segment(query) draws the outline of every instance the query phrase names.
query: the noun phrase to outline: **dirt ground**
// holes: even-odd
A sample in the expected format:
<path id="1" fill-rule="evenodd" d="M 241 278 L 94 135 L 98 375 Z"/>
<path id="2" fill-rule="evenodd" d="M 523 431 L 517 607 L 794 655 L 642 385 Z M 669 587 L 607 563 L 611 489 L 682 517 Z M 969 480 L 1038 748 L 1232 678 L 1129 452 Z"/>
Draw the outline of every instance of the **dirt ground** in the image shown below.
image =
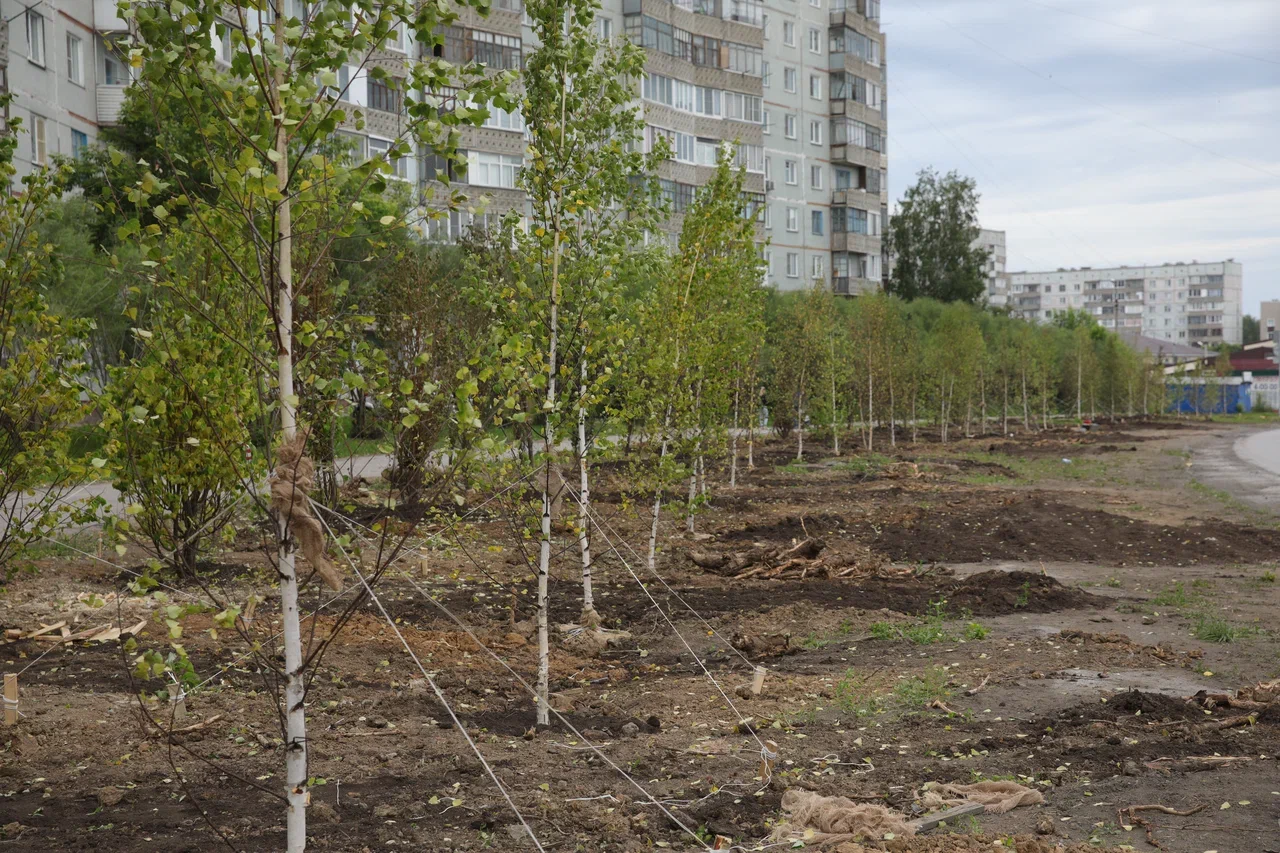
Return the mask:
<path id="1" fill-rule="evenodd" d="M 919 815 L 928 784 L 1012 780 L 1043 793 L 1044 803 L 960 820 L 917 837 L 866 839 L 831 849 L 915 851 L 1162 849 L 1182 853 L 1280 851 L 1280 701 L 1228 706 L 1187 700 L 1199 692 L 1223 694 L 1280 676 L 1276 519 L 1196 480 L 1195 454 L 1238 437 L 1242 427 L 1202 423 L 1122 423 L 1096 429 L 890 445 L 879 434 L 874 454 L 858 447 L 836 458 L 815 438 L 797 465 L 794 442 L 767 442 L 731 491 L 713 465 L 711 499 L 690 538 L 677 517 L 664 520 L 657 578 L 644 571 L 644 510 L 620 499 L 625 468 L 613 465 L 597 487 L 603 521 L 595 537 L 597 604 L 607 627 L 630 633 L 603 651 L 557 636 L 551 669 L 555 706 L 578 732 L 558 722 L 539 732 L 527 692 L 485 646 L 532 683 L 536 663 L 527 631 L 533 591 L 523 542 L 494 501 L 462 537 L 451 531 L 407 578 L 391 572 L 378 583 L 379 597 L 548 851 L 700 850 L 678 821 L 707 841 L 722 834 L 745 850 L 791 848 L 775 838 L 784 790 L 799 788 Z M 204 686 L 186 696 L 186 716 L 173 720 L 159 680 L 136 681 L 132 669 L 138 650 L 167 648 L 166 614 L 153 598 L 130 595 L 117 568 L 75 555 L 44 558 L 39 573 L 18 575 L 0 598 L 0 627 L 28 630 L 66 620 L 71 631 L 146 621 L 133 652 L 117 641 L 22 639 L 0 646 L 2 669 L 21 672 L 20 724 L 0 732 L 0 846 L 8 850 L 133 851 L 279 850 L 284 847 L 283 751 L 271 673 L 255 664 L 243 639 L 216 627 L 211 612 L 186 617 L 182 641 Z M 325 851 L 535 849 L 380 611 L 365 601 L 323 652 L 308 697 L 312 847 Z M 261 554 L 225 553 L 206 581 L 233 602 L 262 594 L 252 632 L 269 655 L 279 626 Z M 562 531 L 552 586 L 554 623 L 572 622 L 580 608 L 576 540 Z M 328 604 L 306 625 L 324 638 L 350 597 Z M 759 778 L 761 741 L 776 742 L 779 758 L 770 779 Z M 739 571 L 699 567 L 754 554 L 771 555 Z M 467 622 L 483 646 L 448 619 L 424 592 Z M 303 596 L 308 614 L 333 596 L 315 586 Z M 788 562 L 787 552 L 811 539 L 820 554 Z M 149 714 L 174 729 L 195 728 L 167 738 L 143 720 Z M 762 695 L 750 694 L 753 666 L 768 668 Z M 201 590 L 176 583 L 168 603 L 181 603 Z M 1146 804 L 1194 814 L 1122 809 Z"/>

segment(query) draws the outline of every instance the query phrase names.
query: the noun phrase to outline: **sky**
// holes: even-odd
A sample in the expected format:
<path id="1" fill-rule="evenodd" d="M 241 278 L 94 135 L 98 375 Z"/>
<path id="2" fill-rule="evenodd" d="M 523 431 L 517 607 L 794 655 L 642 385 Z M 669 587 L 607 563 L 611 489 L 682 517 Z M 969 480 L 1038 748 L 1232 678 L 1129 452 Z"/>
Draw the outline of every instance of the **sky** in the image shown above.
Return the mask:
<path id="1" fill-rule="evenodd" d="M 891 203 L 897 201 L 922 167 L 958 171 L 977 180 L 982 226 L 1006 231 L 1009 271 L 1227 260 L 1232 257 L 1244 265 L 1244 312 L 1257 316 L 1259 300 L 1280 298 L 1280 0 L 883 0 L 881 28 L 886 35 L 889 178 Z"/>

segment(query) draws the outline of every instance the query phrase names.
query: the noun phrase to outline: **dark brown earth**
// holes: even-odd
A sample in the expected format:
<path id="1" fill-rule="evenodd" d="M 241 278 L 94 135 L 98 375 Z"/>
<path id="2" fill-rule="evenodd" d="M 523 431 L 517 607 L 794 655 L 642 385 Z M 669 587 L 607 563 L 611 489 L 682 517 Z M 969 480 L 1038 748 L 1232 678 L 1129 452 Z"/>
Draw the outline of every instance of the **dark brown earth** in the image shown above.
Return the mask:
<path id="1" fill-rule="evenodd" d="M 1252 724 L 1220 727 L 1237 709 L 1205 710 L 1183 699 L 1200 688 L 1219 692 L 1280 675 L 1272 615 L 1277 604 L 1275 522 L 1196 489 L 1182 455 L 1189 445 L 1232 440 L 1227 426 L 1127 422 L 1086 435 L 1062 432 L 899 447 L 854 469 L 828 463 L 810 440 L 809 468 L 791 466 L 795 444 L 757 447 L 757 466 L 731 494 L 713 466 L 713 498 L 691 543 L 674 517 L 664 526 L 658 571 L 670 589 L 642 568 L 645 531 L 641 510 L 620 503 L 625 467 L 612 468 L 598 488 L 608 532 L 596 533 L 598 605 L 608 625 L 632 636 L 597 656 L 555 648 L 551 686 L 570 725 L 535 731 L 532 703 L 511 675 L 404 578 L 391 573 L 378 585 L 380 598 L 548 850 L 700 849 L 616 769 L 584 745 L 589 741 L 692 830 L 729 836 L 749 850 L 767 842 L 785 788 L 799 786 L 912 811 L 923 783 L 1010 777 L 1044 792 L 1047 802 L 908 839 L 869 842 L 867 850 L 986 851 L 1000 838 L 1023 853 L 1110 848 L 1157 849 L 1116 811 L 1134 803 L 1207 808 L 1188 818 L 1146 811 L 1154 840 L 1179 853 L 1280 850 L 1276 788 L 1280 706 L 1261 710 Z M 211 637 L 211 613 L 187 617 L 182 640 L 205 687 L 190 694 L 182 726 L 222 717 L 171 745 L 143 724 L 144 712 L 168 726 L 160 681 L 134 681 L 131 652 L 114 642 L 55 645 L 35 639 L 0 646 L 0 665 L 22 672 L 24 720 L 5 735 L 0 760 L 0 844 L 10 850 L 282 850 L 282 748 L 271 677 L 232 634 Z M 364 600 L 323 655 L 308 696 L 312 775 L 311 846 L 333 851 L 532 849 L 511 812 L 385 621 Z M 517 623 L 532 615 L 526 551 L 495 501 L 492 516 L 432 551 L 426 575 L 412 562 L 413 581 L 476 629 L 478 639 L 530 679 L 536 660 Z M 90 562 L 51 559 L 12 583 L 0 608 L 0 627 L 31 628 L 66 617 L 83 626 L 153 617 L 138 646 L 164 651 L 167 637 L 152 603 L 127 596 L 98 606 L 77 596 L 124 591 L 117 570 Z M 832 549 L 860 547 L 888 565 L 849 577 L 724 578 L 689 563 L 690 546 L 724 551 L 786 544 L 820 535 Z M 264 593 L 254 637 L 274 655 L 270 578 L 260 554 L 220 554 L 203 581 L 233 602 Z M 577 616 L 576 552 L 566 532 L 552 585 L 554 623 Z M 1023 460 L 1099 460 L 1068 479 L 1026 474 Z M 770 784 L 754 779 L 760 746 L 753 732 L 778 742 L 781 760 Z M 737 696 L 756 662 L 770 669 L 763 697 Z M 1208 618 L 1236 631 L 1225 645 L 1193 636 Z M 316 638 L 327 636 L 349 598 L 331 605 L 314 621 Z M 1185 769 L 1205 756 L 1237 757 L 1212 769 Z M 308 613 L 330 596 L 312 587 L 303 606 Z M 656 602 L 640 589 L 618 554 L 647 584 Z M 892 467 L 895 459 L 915 462 L 919 476 Z M 201 588 L 174 582 L 176 601 Z M 936 643 L 909 639 L 932 625 Z"/>

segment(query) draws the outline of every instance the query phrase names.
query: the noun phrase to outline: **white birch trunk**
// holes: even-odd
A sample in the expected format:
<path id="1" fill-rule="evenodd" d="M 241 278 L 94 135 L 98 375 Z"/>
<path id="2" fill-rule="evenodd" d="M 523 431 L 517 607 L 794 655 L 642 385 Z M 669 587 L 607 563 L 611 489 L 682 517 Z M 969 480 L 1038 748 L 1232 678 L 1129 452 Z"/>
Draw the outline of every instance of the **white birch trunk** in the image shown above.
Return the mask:
<path id="1" fill-rule="evenodd" d="M 738 456 L 739 405 L 740 389 L 740 384 L 735 380 L 733 419 L 733 427 L 731 435 L 731 451 L 730 488 L 736 488 Z"/>
<path id="2" fill-rule="evenodd" d="M 798 449 L 796 458 L 798 461 L 803 459 L 803 444 L 804 436 L 803 413 L 804 387 L 804 373 L 802 371 L 796 409 L 796 426 L 798 438 Z"/>
<path id="3" fill-rule="evenodd" d="M 285 664 L 284 701 L 285 705 L 287 830 L 286 847 L 288 853 L 302 853 L 306 847 L 306 810 L 308 803 L 308 746 L 306 729 L 304 664 L 299 609 L 299 589 L 295 553 L 290 537 L 287 514 L 278 519 L 278 568 Z M 285 443 L 295 439 L 297 427 L 292 359 L 293 285 L 291 201 L 287 191 L 277 209 L 278 262 L 277 321 L 278 352 L 277 365 L 282 438 Z M 288 178 L 288 139 L 283 123 L 277 123 L 275 149 L 280 156 L 276 163 L 276 175 L 280 188 L 286 187 Z M 273 80 L 273 95 L 279 104 L 279 89 L 283 82 L 283 68 L 277 68 Z M 282 21 L 277 18 L 276 39 L 283 40 Z"/>
<path id="4" fill-rule="evenodd" d="M 583 600 L 580 624 L 594 627 L 600 625 L 600 618 L 594 607 L 592 583 L 592 560 L 590 542 L 590 494 L 587 457 L 589 452 L 586 430 L 587 361 L 585 345 L 582 351 L 579 392 L 580 396 L 578 419 L 579 501 L 579 541 L 582 560 Z"/>

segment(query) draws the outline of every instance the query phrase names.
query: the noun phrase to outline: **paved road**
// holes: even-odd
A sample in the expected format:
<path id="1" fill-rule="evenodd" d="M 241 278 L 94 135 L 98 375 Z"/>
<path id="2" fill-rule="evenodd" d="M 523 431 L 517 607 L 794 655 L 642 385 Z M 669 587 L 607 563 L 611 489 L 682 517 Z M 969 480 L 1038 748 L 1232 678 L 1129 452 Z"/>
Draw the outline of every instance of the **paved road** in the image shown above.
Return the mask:
<path id="1" fill-rule="evenodd" d="M 1250 432 L 1233 440 L 1230 433 L 1214 436 L 1213 440 L 1194 447 L 1193 464 L 1193 476 L 1205 485 L 1226 491 L 1238 499 L 1254 507 L 1280 515 L 1280 429 L 1265 429 Z"/>

